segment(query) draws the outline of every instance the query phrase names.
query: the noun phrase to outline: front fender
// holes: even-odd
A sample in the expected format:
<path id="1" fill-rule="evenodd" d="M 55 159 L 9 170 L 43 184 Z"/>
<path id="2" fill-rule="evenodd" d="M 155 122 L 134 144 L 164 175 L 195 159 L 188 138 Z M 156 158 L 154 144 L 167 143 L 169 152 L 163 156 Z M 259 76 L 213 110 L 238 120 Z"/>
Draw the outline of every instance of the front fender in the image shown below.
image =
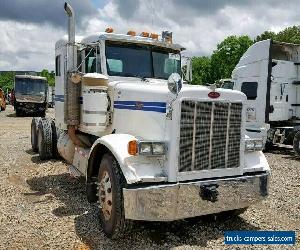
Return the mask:
<path id="1" fill-rule="evenodd" d="M 106 147 L 116 159 L 127 182 L 129 184 L 140 182 L 157 182 L 166 181 L 167 179 L 166 175 L 164 174 L 163 167 L 165 161 L 164 157 L 157 157 L 133 156 L 128 153 L 128 142 L 132 140 L 137 140 L 137 138 L 131 135 L 127 134 L 111 134 L 102 137 L 96 140 L 93 145 L 89 157 L 90 157 L 95 147 L 100 144 Z"/>
<path id="2" fill-rule="evenodd" d="M 244 158 L 245 162 L 243 172 L 249 172 L 266 171 L 270 172 L 270 168 L 266 158 L 263 152 L 261 151 L 255 151 L 251 152 L 245 152 Z"/>

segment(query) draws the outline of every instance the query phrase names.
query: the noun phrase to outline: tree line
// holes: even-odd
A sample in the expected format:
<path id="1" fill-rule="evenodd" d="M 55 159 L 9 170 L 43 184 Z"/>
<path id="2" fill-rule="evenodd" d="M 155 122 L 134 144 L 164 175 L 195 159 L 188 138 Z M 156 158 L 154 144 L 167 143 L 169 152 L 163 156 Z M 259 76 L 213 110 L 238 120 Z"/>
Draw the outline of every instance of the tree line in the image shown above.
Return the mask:
<path id="1" fill-rule="evenodd" d="M 13 71 L 10 71 L 6 72 L 0 73 L 0 88 L 6 92 L 7 90 L 9 91 L 13 89 L 14 83 L 14 78 L 16 73 Z M 50 71 L 50 73 L 47 69 L 43 69 L 41 72 L 37 72 L 38 77 L 39 76 L 46 77 L 49 85 L 52 86 L 56 85 L 55 84 L 55 75 L 54 71 Z"/>
<path id="2" fill-rule="evenodd" d="M 220 79 L 231 78 L 231 73 L 239 61 L 241 57 L 252 44 L 259 41 L 263 40 L 270 39 L 281 42 L 300 44 L 300 26 L 291 26 L 293 27 L 288 27 L 281 31 L 277 33 L 270 31 L 266 31 L 259 35 L 253 40 L 247 35 L 239 36 L 230 36 L 226 38 L 221 42 L 217 46 L 216 50 L 214 50 L 211 56 L 192 57 L 192 61 L 193 79 L 192 83 L 201 85 L 206 84 L 210 84 L 214 83 Z"/>

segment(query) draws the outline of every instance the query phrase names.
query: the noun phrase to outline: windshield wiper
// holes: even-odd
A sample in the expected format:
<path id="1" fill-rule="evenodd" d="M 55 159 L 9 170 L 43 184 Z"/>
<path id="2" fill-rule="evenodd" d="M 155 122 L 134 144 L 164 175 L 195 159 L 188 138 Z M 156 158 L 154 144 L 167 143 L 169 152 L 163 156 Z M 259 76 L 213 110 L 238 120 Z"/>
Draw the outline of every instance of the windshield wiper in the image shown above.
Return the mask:
<path id="1" fill-rule="evenodd" d="M 148 82 L 150 81 L 145 77 L 147 76 L 142 76 L 135 74 L 131 74 L 127 73 L 122 76 L 129 77 L 134 77 L 139 78 L 143 81 Z"/>
<path id="2" fill-rule="evenodd" d="M 139 77 L 142 81 L 146 82 L 149 82 L 149 80 L 144 76 L 136 76 Z"/>

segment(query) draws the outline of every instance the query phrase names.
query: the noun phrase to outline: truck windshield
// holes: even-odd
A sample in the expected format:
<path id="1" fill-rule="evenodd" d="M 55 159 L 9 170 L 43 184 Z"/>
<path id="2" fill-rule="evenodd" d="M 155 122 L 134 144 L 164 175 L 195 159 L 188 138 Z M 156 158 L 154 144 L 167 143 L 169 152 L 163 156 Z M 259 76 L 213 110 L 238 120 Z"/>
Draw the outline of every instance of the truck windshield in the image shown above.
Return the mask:
<path id="1" fill-rule="evenodd" d="M 181 58 L 179 52 L 175 51 L 165 50 L 159 48 L 133 44 L 135 45 L 128 44 L 124 45 L 116 44 L 106 44 L 106 53 L 107 67 L 108 75 L 113 76 L 137 77 L 148 78 L 152 78 L 167 79 L 173 73 L 177 73 L 181 74 Z"/>
<path id="2" fill-rule="evenodd" d="M 44 96 L 46 91 L 46 81 L 44 80 L 39 79 L 21 78 L 17 78 L 15 81 L 15 93 L 21 95 L 35 95 Z"/>

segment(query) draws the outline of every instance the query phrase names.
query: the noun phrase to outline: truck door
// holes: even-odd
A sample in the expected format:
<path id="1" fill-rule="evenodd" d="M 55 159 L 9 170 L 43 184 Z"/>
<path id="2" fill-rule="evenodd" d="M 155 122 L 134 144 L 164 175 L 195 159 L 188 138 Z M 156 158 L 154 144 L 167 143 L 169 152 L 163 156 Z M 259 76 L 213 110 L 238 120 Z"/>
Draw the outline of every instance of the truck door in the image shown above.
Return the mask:
<path id="1" fill-rule="evenodd" d="M 270 85 L 271 83 L 270 74 L 272 66 L 270 58 L 270 50 L 271 40 L 264 40 L 266 41 L 257 42 L 248 49 L 242 57 L 232 74 L 234 85 L 233 89 L 241 91 L 247 96 L 246 107 L 246 134 L 251 137 L 266 139 L 268 127 L 267 123 L 269 118 L 270 106 Z"/>

